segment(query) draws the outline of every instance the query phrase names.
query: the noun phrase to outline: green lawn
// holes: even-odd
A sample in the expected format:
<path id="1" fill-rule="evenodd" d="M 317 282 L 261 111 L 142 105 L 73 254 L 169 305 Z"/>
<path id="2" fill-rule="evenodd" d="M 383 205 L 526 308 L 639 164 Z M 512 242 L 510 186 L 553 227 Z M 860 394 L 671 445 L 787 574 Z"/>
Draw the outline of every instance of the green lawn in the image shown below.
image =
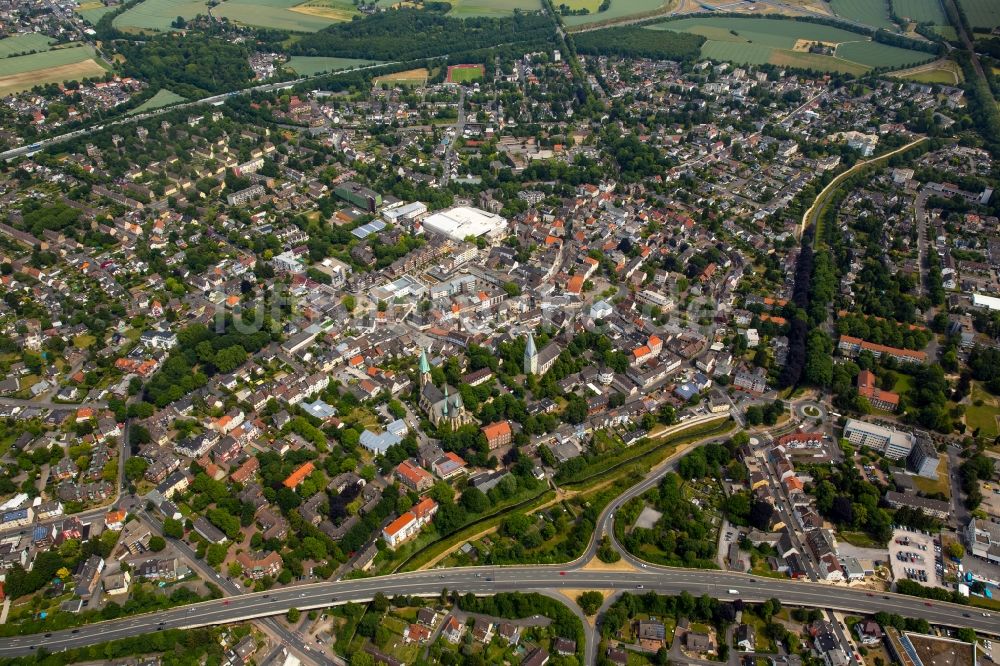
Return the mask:
<path id="1" fill-rule="evenodd" d="M 930 494 L 940 493 L 946 497 L 950 498 L 950 489 L 948 465 L 948 456 L 941 456 L 939 460 L 938 475 L 938 479 L 932 479 L 919 476 L 914 476 L 913 478 L 916 488 L 923 493 Z"/>
<path id="2" fill-rule="evenodd" d="M 311 76 L 322 73 L 358 67 L 371 64 L 377 64 L 377 61 L 333 57 L 313 56 L 292 56 L 284 66 L 302 76 Z"/>
<path id="3" fill-rule="evenodd" d="M 458 83 L 471 82 L 481 80 L 483 77 L 482 69 L 478 67 L 469 67 L 455 68 L 451 70 L 450 77 L 451 81 Z"/>
<path id="4" fill-rule="evenodd" d="M 885 545 L 877 542 L 864 532 L 859 532 L 839 531 L 838 536 L 849 543 L 857 547 L 874 548 L 879 548 Z"/>
<path id="5" fill-rule="evenodd" d="M 966 405 L 965 416 L 966 423 L 970 429 L 980 428 L 980 435 L 991 440 L 997 437 L 1000 432 L 996 418 L 1000 415 L 1000 399 L 986 391 L 979 382 L 972 382 L 971 403 Z M 981 405 L 975 405 L 981 401 Z"/>
<path id="6" fill-rule="evenodd" d="M 892 389 L 893 392 L 902 395 L 913 389 L 913 378 L 910 376 L 905 374 L 897 373 L 897 379 Z"/>
<path id="7" fill-rule="evenodd" d="M 149 110 L 156 109 L 186 101 L 184 97 L 165 89 L 161 89 L 152 97 L 128 113 L 132 114 L 141 113 Z"/>

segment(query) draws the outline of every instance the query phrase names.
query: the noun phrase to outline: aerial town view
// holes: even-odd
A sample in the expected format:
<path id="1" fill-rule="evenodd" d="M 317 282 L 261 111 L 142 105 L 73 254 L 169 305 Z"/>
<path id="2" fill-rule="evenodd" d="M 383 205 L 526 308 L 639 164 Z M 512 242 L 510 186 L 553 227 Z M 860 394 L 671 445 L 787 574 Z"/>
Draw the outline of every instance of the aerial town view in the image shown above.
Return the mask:
<path id="1" fill-rule="evenodd" d="M 300 666 L 980 666 L 1000 663 L 1000 0 L 0 0 L 0 666 Z"/>

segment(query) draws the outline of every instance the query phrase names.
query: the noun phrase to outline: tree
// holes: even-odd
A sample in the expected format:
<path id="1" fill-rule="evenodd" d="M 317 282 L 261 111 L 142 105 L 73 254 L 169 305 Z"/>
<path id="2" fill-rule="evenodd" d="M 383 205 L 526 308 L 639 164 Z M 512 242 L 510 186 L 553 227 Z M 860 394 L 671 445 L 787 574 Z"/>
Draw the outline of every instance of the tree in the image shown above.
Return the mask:
<path id="1" fill-rule="evenodd" d="M 587 616 L 592 616 L 596 614 L 604 600 L 603 596 L 600 592 L 594 591 L 588 591 L 579 595 L 576 600 L 580 607 Z"/>
<path id="2" fill-rule="evenodd" d="M 225 544 L 210 544 L 206 551 L 206 561 L 210 566 L 215 567 L 221 564 L 225 559 L 228 550 Z"/>
<path id="3" fill-rule="evenodd" d="M 125 463 L 124 469 L 126 477 L 130 480 L 135 480 L 142 477 L 149 465 L 148 461 L 143 458 L 137 457 L 130 457 Z"/>
<path id="4" fill-rule="evenodd" d="M 298 622 L 300 618 L 301 614 L 300 610 L 296 608 L 292 607 L 287 612 L 286 617 L 288 622 L 293 624 Z"/>
<path id="5" fill-rule="evenodd" d="M 151 551 L 155 552 L 159 552 L 165 549 L 166 545 L 165 539 L 162 536 L 156 535 L 150 538 L 148 546 Z"/>
<path id="6" fill-rule="evenodd" d="M 166 536 L 171 538 L 178 539 L 183 538 L 183 526 L 181 521 L 171 518 L 166 518 L 163 523 L 163 531 Z"/>
<path id="7" fill-rule="evenodd" d="M 477 514 L 482 513 L 488 509 L 490 505 L 489 499 L 482 491 L 474 487 L 468 487 L 463 493 L 460 499 L 460 503 L 468 512 Z"/>
<path id="8" fill-rule="evenodd" d="M 946 549 L 949 556 L 961 560 L 965 555 L 966 551 L 963 545 L 956 541 L 950 541 L 947 546 Z"/>

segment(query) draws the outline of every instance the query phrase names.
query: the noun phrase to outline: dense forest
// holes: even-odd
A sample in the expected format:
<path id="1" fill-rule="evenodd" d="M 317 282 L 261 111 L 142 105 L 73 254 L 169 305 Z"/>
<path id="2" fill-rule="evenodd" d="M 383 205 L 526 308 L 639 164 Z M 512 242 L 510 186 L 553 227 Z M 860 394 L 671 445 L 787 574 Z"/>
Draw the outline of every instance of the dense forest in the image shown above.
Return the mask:
<path id="1" fill-rule="evenodd" d="M 549 43 L 553 42 L 554 24 L 546 15 L 516 13 L 505 18 L 472 17 L 464 19 L 450 18 L 438 13 L 421 10 L 400 9 L 396 11 L 380 13 L 354 21 L 332 25 L 314 34 L 305 36 L 292 47 L 291 52 L 297 55 L 342 57 L 390 61 L 408 60 L 466 53 L 512 43 Z"/>
<path id="2" fill-rule="evenodd" d="M 248 52 L 244 46 L 202 35 L 192 33 L 183 36 L 171 35 L 158 36 L 142 43 L 124 42 L 118 44 L 118 51 L 127 58 L 123 68 L 123 74 L 148 81 L 152 87 L 169 89 L 185 97 L 196 99 L 215 93 L 228 92 L 246 87 L 254 77 L 248 63 Z"/>
<path id="3" fill-rule="evenodd" d="M 582 54 L 653 58 L 671 60 L 684 60 L 697 58 L 700 54 L 700 49 L 705 40 L 704 36 L 665 30 L 651 30 L 641 27 L 630 26 L 604 29 L 579 34 L 575 38 L 577 51 Z"/>

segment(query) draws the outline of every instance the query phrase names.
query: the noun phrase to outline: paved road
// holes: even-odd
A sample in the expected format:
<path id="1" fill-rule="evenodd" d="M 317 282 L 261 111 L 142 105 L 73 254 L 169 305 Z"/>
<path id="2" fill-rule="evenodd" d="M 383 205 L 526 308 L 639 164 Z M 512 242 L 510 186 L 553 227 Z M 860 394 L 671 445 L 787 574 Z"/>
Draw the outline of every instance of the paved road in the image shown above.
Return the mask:
<path id="1" fill-rule="evenodd" d="M 261 621 L 267 630 L 280 641 L 283 646 L 323 666 L 343 666 L 344 662 L 337 657 L 313 649 L 291 630 L 275 618 L 267 618 Z M 197 557 L 193 549 L 185 541 L 168 538 L 169 542 L 199 574 L 203 580 L 212 582 L 220 587 L 224 593 L 232 597 L 248 594 L 247 590 L 215 571 L 203 560 Z M 162 523 L 142 509 L 139 514 L 159 535 L 164 536 Z M 229 605 L 227 599 L 223 605 Z"/>
<path id="2" fill-rule="evenodd" d="M 36 400 L 9 398 L 0 398 L 0 405 L 29 407 L 53 409 L 77 409 L 87 407 L 97 409 L 103 409 L 107 407 L 107 401 L 90 401 L 78 403 L 69 403 L 55 402 L 51 400 Z"/>
<path id="3" fill-rule="evenodd" d="M 556 566 L 484 567 L 435 570 L 336 582 L 325 582 L 199 603 L 159 612 L 88 625 L 77 629 L 52 632 L 44 637 L 36 635 L 5 639 L 0 647 L 0 656 L 7 657 L 29 654 L 42 643 L 50 650 L 61 650 L 171 628 L 187 628 L 225 623 L 281 614 L 294 607 L 304 610 L 324 608 L 350 601 L 368 601 L 377 593 L 435 596 L 444 588 L 462 593 L 487 594 L 508 591 L 545 591 L 567 589 L 645 590 L 666 594 L 678 594 L 683 591 L 730 601 L 738 598 L 750 601 L 762 601 L 775 596 L 787 604 L 864 613 L 887 611 L 910 617 L 921 617 L 932 623 L 956 627 L 966 626 L 987 634 L 1000 634 L 1000 619 L 985 616 L 966 607 L 893 594 L 878 594 L 821 584 L 755 577 L 740 573 L 664 568 L 648 565 L 636 572 L 562 569 Z"/>
<path id="4" fill-rule="evenodd" d="M 808 226 L 815 225 L 819 214 L 829 198 L 845 180 L 861 170 L 872 164 L 883 160 L 888 161 L 892 156 L 902 153 L 928 139 L 922 136 L 902 146 L 886 153 L 858 162 L 848 169 L 839 174 L 817 195 L 812 204 L 803 215 L 798 234 L 800 238 Z"/>
<path id="5" fill-rule="evenodd" d="M 83 136 L 112 126 L 130 124 L 168 112 L 184 108 L 207 104 L 222 104 L 228 98 L 256 92 L 268 92 L 281 89 L 287 89 L 304 82 L 327 74 L 318 74 L 289 81 L 270 83 L 240 90 L 211 96 L 197 100 L 169 106 L 134 115 L 116 119 L 93 127 L 81 128 L 68 133 L 48 138 L 32 144 L 9 150 L 0 153 L 0 160 L 9 160 L 37 152 L 49 146 Z M 392 62 L 367 65 L 338 71 L 337 74 L 376 68 L 400 63 Z"/>

